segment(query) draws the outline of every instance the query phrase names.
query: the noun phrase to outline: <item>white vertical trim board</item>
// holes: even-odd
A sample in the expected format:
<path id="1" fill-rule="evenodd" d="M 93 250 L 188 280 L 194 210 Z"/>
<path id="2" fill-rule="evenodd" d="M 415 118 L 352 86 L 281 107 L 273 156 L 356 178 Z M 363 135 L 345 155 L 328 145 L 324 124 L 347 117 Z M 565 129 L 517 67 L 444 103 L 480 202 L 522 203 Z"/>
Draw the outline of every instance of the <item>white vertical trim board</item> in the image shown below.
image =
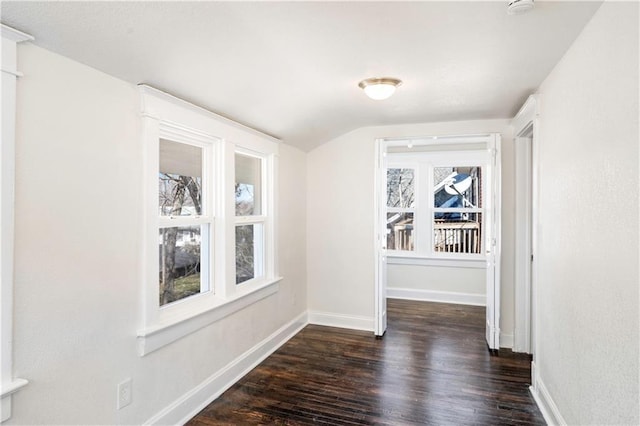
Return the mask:
<path id="1" fill-rule="evenodd" d="M 547 424 L 552 425 L 565 426 L 567 423 L 561 414 L 551 395 L 539 376 L 536 369 L 535 362 L 532 362 L 532 370 L 533 384 L 529 389 Z"/>
<path id="2" fill-rule="evenodd" d="M 200 384 L 176 400 L 166 408 L 148 420 L 143 424 L 150 425 L 184 424 L 238 381 L 299 332 L 308 324 L 308 312 L 304 312 L 260 342 Z"/>
<path id="3" fill-rule="evenodd" d="M 486 306 L 486 295 L 482 294 L 478 294 L 455 292 L 438 291 L 419 289 L 397 288 L 387 288 L 387 298 L 410 300 L 444 303 L 478 306 Z"/>
<path id="4" fill-rule="evenodd" d="M 376 336 L 383 336 L 387 327 L 387 302 L 386 297 L 387 275 L 387 263 L 388 259 L 387 255 L 386 238 L 386 202 L 383 201 L 386 190 L 386 177 L 385 173 L 386 165 L 386 147 L 383 139 L 375 139 L 375 149 L 374 200 L 374 210 L 375 214 L 374 227 L 374 237 L 373 242 L 374 246 L 375 266 L 374 275 L 375 279 L 374 288 L 374 332 Z"/>
<path id="5" fill-rule="evenodd" d="M 492 158 L 486 177 L 487 187 L 491 189 L 487 194 L 491 204 L 484 210 L 485 216 L 484 222 L 486 238 L 486 243 L 485 247 L 487 264 L 486 273 L 486 340 L 490 349 L 500 349 L 500 343 L 501 289 L 501 181 L 501 134 L 493 134 L 492 138 L 487 142 L 487 148 Z"/>
<path id="6" fill-rule="evenodd" d="M 23 379 L 13 377 L 13 322 L 14 246 L 15 158 L 16 88 L 18 78 L 21 74 L 17 69 L 17 43 L 33 40 L 31 36 L 1 24 L 2 47 L 1 51 L 2 57 L 2 85 L 2 126 L 0 144 L 0 280 L 0 299 L 1 325 L 0 340 L 1 344 L 0 387 L 1 402 L 0 409 L 0 421 L 3 422 L 11 417 L 12 405 L 12 394 L 25 386 L 28 382 Z"/>
<path id="7" fill-rule="evenodd" d="M 348 315 L 327 312 L 309 311 L 309 324 L 350 329 L 369 331 L 374 331 L 375 322 L 373 317 L 368 317 Z"/>
<path id="8" fill-rule="evenodd" d="M 539 126 L 538 120 L 539 110 L 539 95 L 531 95 L 513 119 L 511 125 L 513 129 L 515 146 L 516 176 L 516 216 L 518 220 L 516 224 L 515 257 L 515 313 L 514 350 L 519 352 L 534 353 L 535 332 L 534 328 L 535 300 L 532 295 L 535 291 L 535 266 L 533 262 L 536 244 L 537 178 L 537 153 Z"/>
<path id="9" fill-rule="evenodd" d="M 530 137 L 515 137 L 516 201 L 515 210 L 517 219 L 515 233 L 515 277 L 516 281 L 515 314 L 515 336 L 514 349 L 519 352 L 531 353 L 530 343 L 531 319 L 530 307 L 532 254 L 531 249 L 531 177 L 532 173 L 531 166 L 531 152 L 532 142 Z"/>

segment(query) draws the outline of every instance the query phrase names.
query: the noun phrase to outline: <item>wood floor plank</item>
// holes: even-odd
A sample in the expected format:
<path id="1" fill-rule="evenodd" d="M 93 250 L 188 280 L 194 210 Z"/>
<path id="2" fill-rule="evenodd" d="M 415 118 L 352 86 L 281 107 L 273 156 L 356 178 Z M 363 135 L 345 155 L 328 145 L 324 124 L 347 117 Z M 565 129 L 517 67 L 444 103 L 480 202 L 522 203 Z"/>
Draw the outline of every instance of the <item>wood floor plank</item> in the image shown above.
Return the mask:
<path id="1" fill-rule="evenodd" d="M 545 425 L 544 421 L 528 390 L 530 379 L 530 357 L 503 349 L 497 354 L 489 353 L 484 338 L 485 309 L 480 307 L 388 299 L 389 326 L 383 339 L 375 339 L 370 332 L 309 325 L 202 411 L 187 424 L 193 426 L 263 424 L 297 425 L 312 424 L 349 425 L 422 425 Z"/>

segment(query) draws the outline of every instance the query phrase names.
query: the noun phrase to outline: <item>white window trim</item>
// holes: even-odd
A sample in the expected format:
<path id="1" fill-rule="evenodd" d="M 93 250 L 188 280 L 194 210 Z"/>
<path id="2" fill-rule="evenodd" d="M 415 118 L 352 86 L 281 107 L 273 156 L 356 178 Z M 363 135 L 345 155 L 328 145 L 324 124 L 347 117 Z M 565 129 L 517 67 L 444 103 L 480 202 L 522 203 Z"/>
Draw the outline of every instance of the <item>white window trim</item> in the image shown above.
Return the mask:
<path id="1" fill-rule="evenodd" d="M 180 128 L 173 124 L 157 122 L 157 138 L 152 119 L 145 117 L 145 126 L 150 128 L 149 137 L 145 140 L 148 159 L 154 158 L 149 168 L 147 178 L 146 188 L 149 194 L 158 194 L 158 180 L 156 166 L 159 153 L 159 139 L 165 139 L 202 148 L 202 188 L 209 193 L 204 193 L 202 203 L 203 215 L 196 217 L 157 217 L 158 204 L 156 197 L 147 197 L 148 207 L 155 206 L 156 220 L 149 216 L 147 230 L 151 236 L 151 227 L 154 226 L 156 238 L 158 238 L 158 229 L 175 226 L 184 226 L 209 224 L 208 235 L 201 235 L 202 244 L 201 249 L 202 263 L 206 265 L 207 274 L 210 284 L 208 289 L 203 293 L 179 300 L 167 305 L 158 307 L 159 291 L 156 279 L 155 285 L 151 279 L 145 280 L 147 287 L 146 297 L 148 317 L 148 322 L 155 324 L 160 323 L 172 323 L 177 318 L 187 318 L 193 315 L 194 311 L 198 313 L 217 301 L 213 300 L 216 296 L 223 296 L 214 286 L 218 278 L 210 273 L 218 268 L 216 255 L 218 236 L 224 229 L 216 229 L 216 217 L 218 210 L 215 205 L 220 193 L 216 188 L 210 188 L 210 183 L 219 180 L 212 175 L 217 174 L 215 168 L 217 156 L 215 152 L 221 142 L 219 138 L 199 134 L 187 129 Z M 154 265 L 158 255 L 157 250 L 148 252 L 146 260 L 148 277 L 151 277 L 154 270 L 157 277 L 158 271 Z"/>
<path id="2" fill-rule="evenodd" d="M 233 164 L 235 165 L 235 154 L 239 154 L 261 160 L 261 188 L 260 199 L 261 215 L 236 216 L 234 207 L 234 222 L 233 231 L 235 236 L 235 227 L 243 225 L 262 225 L 262 237 L 261 246 L 262 254 L 256 263 L 255 268 L 261 274 L 249 280 L 236 284 L 235 281 L 231 284 L 236 287 L 250 287 L 253 285 L 259 285 L 266 280 L 269 280 L 269 275 L 273 275 L 274 265 L 274 257 L 267 254 L 273 250 L 268 246 L 268 242 L 273 239 L 273 234 L 271 231 L 274 221 L 273 206 L 269 188 L 272 188 L 272 182 L 274 182 L 274 170 L 272 158 L 258 152 L 240 147 L 236 147 Z M 235 168 L 233 182 L 235 183 Z"/>
<path id="3" fill-rule="evenodd" d="M 143 295 L 142 324 L 137 334 L 139 355 L 143 356 L 177 340 L 277 292 L 280 279 L 276 271 L 275 210 L 276 170 L 279 140 L 222 117 L 146 85 L 139 85 L 143 120 L 144 166 L 144 236 L 143 253 L 144 265 L 142 273 Z M 208 293 L 183 299 L 161 308 L 158 303 L 159 291 L 157 281 L 157 240 L 158 236 L 157 191 L 158 142 L 161 137 L 166 139 L 195 144 L 200 143 L 211 147 L 214 164 L 207 171 L 203 170 L 203 180 L 206 173 L 215 173 L 213 191 L 216 195 L 210 208 L 213 237 L 210 245 L 213 288 Z M 231 200 L 235 183 L 234 155 L 237 150 L 248 150 L 264 158 L 268 173 L 263 187 L 267 194 L 265 200 L 268 210 L 265 214 L 265 276 L 241 286 L 235 286 L 235 220 L 231 220 L 235 215 L 235 203 Z"/>
<path id="4" fill-rule="evenodd" d="M 417 183 L 421 177 L 421 171 L 418 163 L 413 162 L 410 160 L 403 163 L 398 163 L 392 162 L 388 164 L 386 169 L 410 169 L 413 170 L 414 176 L 414 202 L 413 207 L 404 208 L 392 207 L 386 206 L 386 200 L 384 201 L 385 205 L 385 220 L 387 220 L 387 213 L 413 213 L 413 222 L 414 230 L 418 219 L 418 215 L 421 210 L 420 205 L 421 200 L 417 197 L 416 188 Z M 413 244 L 414 250 L 401 250 L 393 249 L 395 250 L 388 249 L 387 251 L 389 255 L 394 254 L 400 255 L 404 254 L 411 255 L 415 253 L 420 242 L 420 237 L 415 231 L 413 234 Z M 385 183 L 386 181 L 386 170 L 385 171 Z"/>
<path id="5" fill-rule="evenodd" d="M 15 146 L 16 94 L 17 78 L 22 75 L 17 69 L 17 43 L 31 41 L 33 37 L 2 24 L 1 28 L 2 42 L 2 133 L 0 163 L 0 185 L 1 189 L 0 204 L 0 241 L 1 325 L 1 375 L 0 392 L 1 398 L 0 421 L 3 422 L 11 417 L 12 411 L 12 395 L 28 384 L 27 380 L 20 378 L 13 377 L 13 330 L 14 238 Z"/>
<path id="6" fill-rule="evenodd" d="M 385 140 L 387 147 L 411 147 L 412 152 L 387 152 L 385 170 L 389 168 L 411 168 L 415 170 L 416 182 L 414 187 L 418 192 L 420 186 L 419 177 L 426 174 L 427 184 L 432 187 L 430 170 L 434 167 L 448 167 L 452 165 L 451 155 L 455 155 L 455 166 L 481 166 L 487 170 L 492 166 L 491 156 L 488 149 L 493 135 L 456 136 L 413 138 L 407 139 Z M 479 268 L 486 269 L 486 256 L 483 251 L 490 244 L 486 239 L 487 220 L 491 220 L 489 207 L 479 208 L 443 209 L 447 211 L 459 210 L 470 213 L 476 212 L 483 213 L 482 233 L 483 237 L 481 253 L 475 254 L 440 253 L 433 251 L 432 233 L 417 230 L 421 223 L 431 223 L 433 212 L 441 210 L 433 207 L 433 194 L 429 194 L 425 197 L 415 193 L 414 225 L 417 232 L 414 233 L 414 251 L 388 250 L 386 254 L 390 264 Z M 420 151 L 421 146 L 427 147 L 436 145 L 443 147 L 438 151 Z M 489 190 L 489 173 L 485 173 L 482 178 L 484 187 Z M 478 144 L 477 148 L 460 150 L 456 150 L 456 146 L 469 146 L 473 144 Z M 486 155 L 486 159 L 479 164 L 478 157 Z M 487 149 L 480 149 L 481 144 Z"/>

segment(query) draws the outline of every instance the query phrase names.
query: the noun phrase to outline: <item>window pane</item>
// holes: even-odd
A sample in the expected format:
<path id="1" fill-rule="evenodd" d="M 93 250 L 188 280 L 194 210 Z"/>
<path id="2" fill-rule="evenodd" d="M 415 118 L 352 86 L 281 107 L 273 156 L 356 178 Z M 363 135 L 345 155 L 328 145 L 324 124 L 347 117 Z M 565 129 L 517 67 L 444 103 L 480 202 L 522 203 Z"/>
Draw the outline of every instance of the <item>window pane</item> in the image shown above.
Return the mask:
<path id="1" fill-rule="evenodd" d="M 159 302 L 161 306 L 190 296 L 201 292 L 201 225 L 191 226 L 160 228 L 159 233 L 159 260 L 160 269 L 159 274 L 160 298 Z M 208 225 L 202 225 L 205 229 Z"/>
<path id="2" fill-rule="evenodd" d="M 413 233 L 414 213 L 387 213 L 387 249 L 392 250 L 414 251 Z"/>
<path id="3" fill-rule="evenodd" d="M 159 166 L 159 215 L 164 216 L 179 216 L 202 215 L 202 148 L 172 141 L 160 139 Z"/>
<path id="4" fill-rule="evenodd" d="M 235 187 L 236 211 L 236 216 L 261 215 L 261 175 L 262 159 L 240 154 L 235 154 L 235 172 L 236 176 Z"/>
<path id="5" fill-rule="evenodd" d="M 436 167 L 434 170 L 434 207 L 441 208 L 482 208 L 481 170 L 481 167 Z"/>
<path id="6" fill-rule="evenodd" d="M 262 275 L 262 224 L 251 224 L 249 225 L 242 225 L 236 226 L 236 285 Z"/>
<path id="7" fill-rule="evenodd" d="M 414 194 L 414 169 L 402 168 L 389 168 L 387 171 L 387 207 L 406 208 L 413 208 L 415 199 Z"/>
<path id="8" fill-rule="evenodd" d="M 459 253 L 465 253 L 478 254 L 482 253 L 482 213 L 436 213 L 434 221 L 434 252 Z M 442 218 L 437 218 L 439 214 Z"/>

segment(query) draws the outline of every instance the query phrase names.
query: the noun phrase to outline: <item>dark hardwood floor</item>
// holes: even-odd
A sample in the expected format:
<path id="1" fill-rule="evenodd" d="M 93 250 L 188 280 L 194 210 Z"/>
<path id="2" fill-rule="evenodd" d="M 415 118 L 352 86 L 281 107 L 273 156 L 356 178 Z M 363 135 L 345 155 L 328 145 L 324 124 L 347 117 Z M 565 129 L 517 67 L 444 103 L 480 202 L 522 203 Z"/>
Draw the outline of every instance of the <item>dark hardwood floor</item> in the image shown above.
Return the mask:
<path id="1" fill-rule="evenodd" d="M 468 306 L 388 299 L 389 324 L 384 339 L 375 339 L 372 333 L 335 328 L 309 325 L 190 421 L 188 425 L 249 424 L 298 424 L 487 425 L 544 425 L 544 421 L 528 390 L 530 379 L 530 357 L 502 349 L 497 354 L 489 354 L 484 339 L 484 308 Z"/>

